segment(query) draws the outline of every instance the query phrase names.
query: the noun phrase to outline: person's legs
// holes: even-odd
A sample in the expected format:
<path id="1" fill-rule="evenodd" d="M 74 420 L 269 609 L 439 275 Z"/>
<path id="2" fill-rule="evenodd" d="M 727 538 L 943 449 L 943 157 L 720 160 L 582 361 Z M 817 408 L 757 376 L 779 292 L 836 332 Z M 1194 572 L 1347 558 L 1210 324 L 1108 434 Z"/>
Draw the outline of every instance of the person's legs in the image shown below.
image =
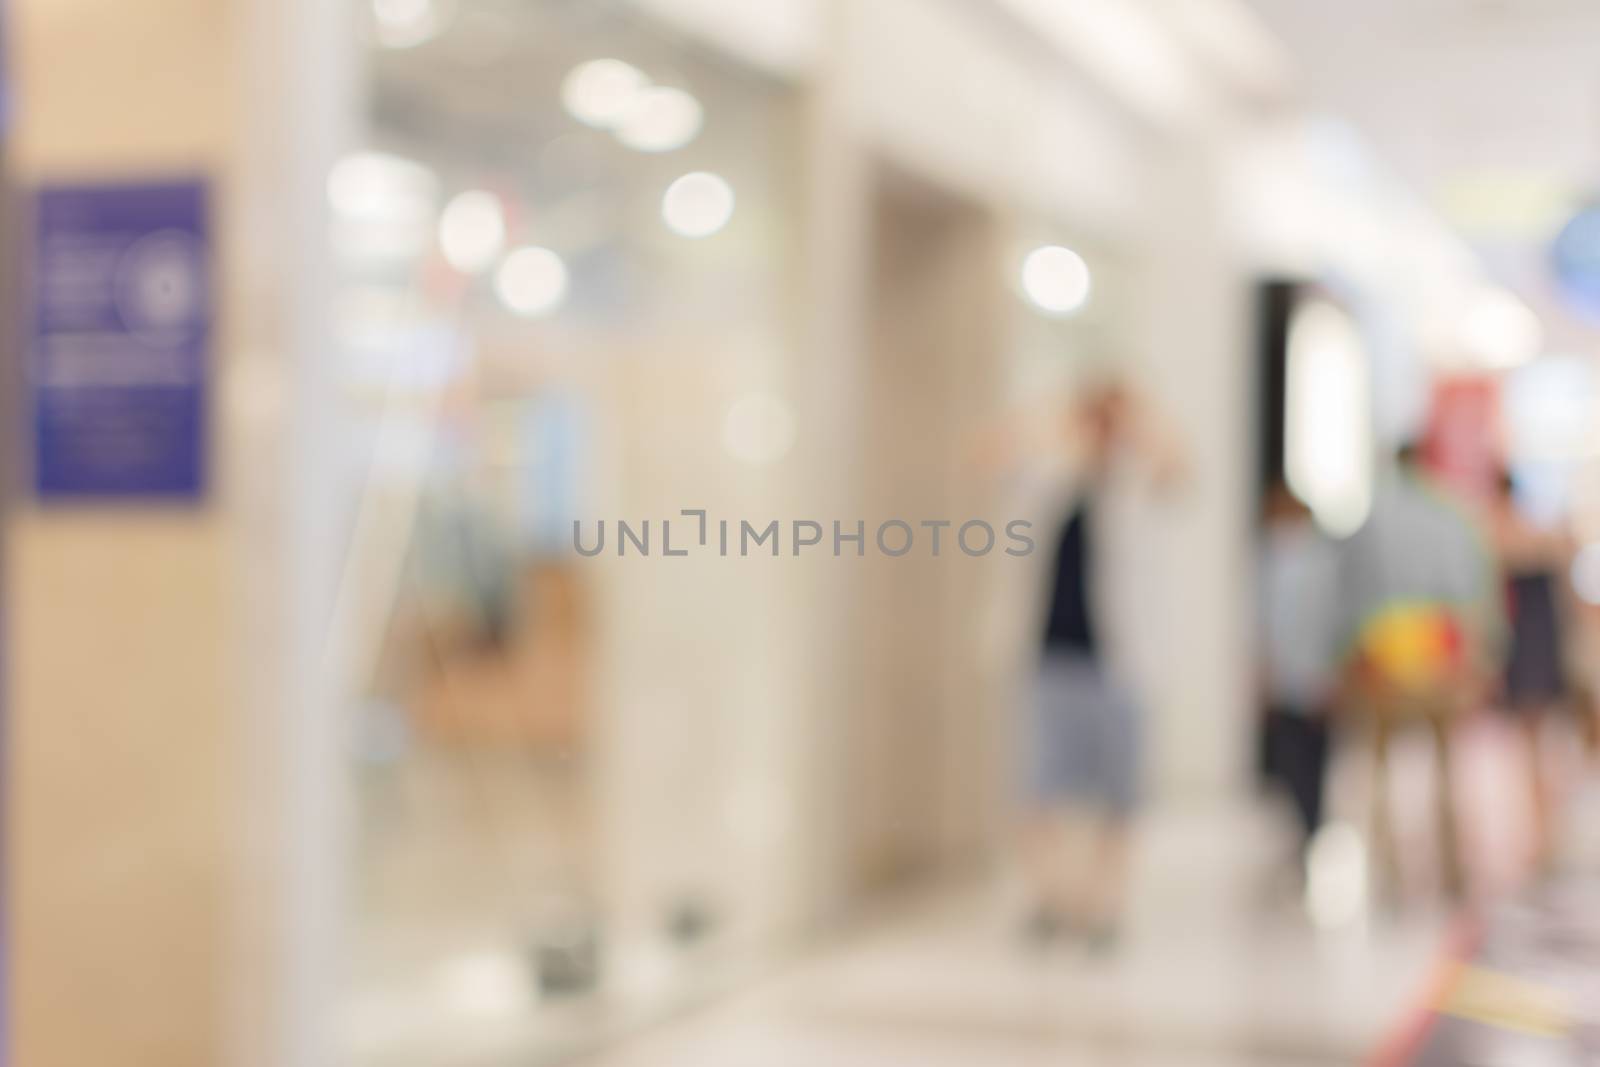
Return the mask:
<path id="1" fill-rule="evenodd" d="M 1022 829 L 1021 848 L 1029 902 L 1027 919 L 1030 935 L 1048 938 L 1068 924 L 1073 901 L 1067 858 L 1068 849 L 1063 816 L 1058 810 L 1040 808 L 1029 814 Z"/>
<path id="2" fill-rule="evenodd" d="M 1114 928 L 1124 891 L 1129 821 L 1136 797 L 1139 756 L 1139 725 L 1132 705 L 1112 689 L 1099 665 L 1087 656 L 1047 658 L 1041 668 L 1029 762 L 1031 769 L 1031 810 L 1023 829 L 1022 851 L 1033 909 L 1028 921 L 1029 933 L 1048 937 L 1070 928 L 1088 931 L 1099 940 Z"/>
<path id="3" fill-rule="evenodd" d="M 1080 913 L 1092 948 L 1105 949 L 1113 945 L 1123 917 L 1132 844 L 1131 821 L 1123 815 L 1114 815 L 1099 819 Z"/>
<path id="4" fill-rule="evenodd" d="M 1329 755 L 1329 734 L 1326 719 L 1311 713 L 1282 711 L 1278 713 L 1276 732 L 1278 739 L 1278 764 L 1282 778 L 1290 794 L 1301 831 L 1302 850 L 1308 846 L 1311 838 L 1321 826 L 1325 777 Z"/>
<path id="5" fill-rule="evenodd" d="M 1132 847 L 1133 817 L 1137 806 L 1142 755 L 1142 731 L 1135 704 L 1118 690 L 1097 666 L 1091 688 L 1094 758 L 1090 774 L 1098 807 L 1086 874 L 1082 910 L 1093 948 L 1110 948 L 1123 915 Z"/>
<path id="6" fill-rule="evenodd" d="M 1048 940 L 1068 927 L 1075 901 L 1067 817 L 1067 788 L 1070 782 L 1074 745 L 1070 719 L 1074 703 L 1070 663 L 1057 656 L 1047 656 L 1039 666 L 1024 763 L 1027 777 L 1026 804 L 1019 841 L 1028 910 L 1025 933 L 1036 940 Z"/>
<path id="7" fill-rule="evenodd" d="M 1371 838 L 1378 883 L 1384 893 L 1399 894 L 1399 862 L 1390 806 L 1389 757 L 1394 721 L 1392 709 L 1377 709 L 1373 717 L 1371 738 L 1372 746 L 1372 821 Z"/>
<path id="8" fill-rule="evenodd" d="M 1528 704 L 1518 709 L 1517 716 L 1522 735 L 1529 794 L 1531 802 L 1533 854 L 1534 863 L 1542 867 L 1550 862 L 1553 838 L 1551 804 L 1541 745 L 1542 709 Z"/>
<path id="9" fill-rule="evenodd" d="M 1466 880 L 1462 857 L 1459 822 L 1456 811 L 1452 751 L 1452 735 L 1455 716 L 1453 707 L 1430 717 L 1429 724 L 1434 740 L 1436 756 L 1435 787 L 1435 810 L 1444 890 L 1451 898 L 1459 898 L 1465 895 Z"/>

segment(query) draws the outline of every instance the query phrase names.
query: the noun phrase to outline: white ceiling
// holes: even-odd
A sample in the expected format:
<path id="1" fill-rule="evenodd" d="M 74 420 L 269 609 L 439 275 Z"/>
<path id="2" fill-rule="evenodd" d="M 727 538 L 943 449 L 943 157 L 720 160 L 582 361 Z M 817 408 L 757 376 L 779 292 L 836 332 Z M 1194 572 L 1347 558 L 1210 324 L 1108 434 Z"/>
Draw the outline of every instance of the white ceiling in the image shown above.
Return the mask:
<path id="1" fill-rule="evenodd" d="M 1492 275 L 1516 288 L 1542 313 L 1554 346 L 1600 350 L 1590 327 L 1567 316 L 1552 293 L 1547 265 L 1548 242 L 1571 211 L 1600 190 L 1600 2 L 1580 0 L 1246 0 L 1293 55 L 1307 106 L 1348 119 L 1365 135 L 1378 157 L 1480 251 Z"/>

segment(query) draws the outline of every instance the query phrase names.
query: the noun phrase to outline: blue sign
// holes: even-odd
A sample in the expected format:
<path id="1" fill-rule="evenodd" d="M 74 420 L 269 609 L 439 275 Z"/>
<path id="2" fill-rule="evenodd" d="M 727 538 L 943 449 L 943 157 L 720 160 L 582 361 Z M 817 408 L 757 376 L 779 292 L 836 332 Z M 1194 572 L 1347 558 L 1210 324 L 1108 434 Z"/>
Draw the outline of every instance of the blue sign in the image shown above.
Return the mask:
<path id="1" fill-rule="evenodd" d="M 1562 294 L 1572 309 L 1591 318 L 1600 317 L 1600 206 L 1592 205 L 1583 209 L 1566 224 L 1556 238 L 1551 252 L 1553 268 Z"/>
<path id="2" fill-rule="evenodd" d="M 49 187 L 37 196 L 33 285 L 33 335 L 28 367 L 34 429 L 34 486 L 44 499 L 139 499 L 198 500 L 205 480 L 206 387 L 213 317 L 206 190 L 202 182 Z"/>

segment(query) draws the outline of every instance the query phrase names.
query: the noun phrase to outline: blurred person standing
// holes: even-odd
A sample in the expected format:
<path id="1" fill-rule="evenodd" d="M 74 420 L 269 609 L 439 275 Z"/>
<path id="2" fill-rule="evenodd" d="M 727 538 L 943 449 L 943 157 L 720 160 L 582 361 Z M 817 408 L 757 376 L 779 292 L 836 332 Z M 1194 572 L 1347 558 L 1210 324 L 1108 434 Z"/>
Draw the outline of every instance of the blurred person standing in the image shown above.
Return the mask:
<path id="1" fill-rule="evenodd" d="M 1338 546 L 1316 526 L 1309 508 L 1280 480 L 1266 493 L 1258 588 L 1258 642 L 1268 773 L 1285 787 L 1293 804 L 1300 831 L 1298 857 L 1302 866 L 1312 838 L 1322 824 L 1324 786 L 1330 755 L 1330 712 L 1336 689 L 1339 646 L 1337 605 L 1339 574 Z"/>
<path id="2" fill-rule="evenodd" d="M 1040 542 L 1049 549 L 1040 650 L 1030 721 L 1025 724 L 1026 802 L 1023 854 L 1032 900 L 1025 932 L 1042 943 L 1069 934 L 1082 936 L 1091 948 L 1108 949 L 1115 941 L 1129 853 L 1130 826 L 1137 805 L 1143 749 L 1139 708 L 1108 658 L 1099 602 L 1107 538 L 1105 506 L 1114 486 L 1125 485 L 1141 472 L 1164 486 L 1176 482 L 1182 469 L 1178 455 L 1158 429 L 1151 412 L 1125 385 L 1109 380 L 1089 386 L 1058 415 L 1044 459 L 1052 467 L 1056 519 Z M 1074 849 L 1074 829 L 1082 831 L 1087 850 Z"/>
<path id="3" fill-rule="evenodd" d="M 1541 724 L 1553 708 L 1568 699 L 1571 689 L 1565 667 L 1562 580 L 1570 564 L 1571 548 L 1564 534 L 1531 523 L 1517 505 L 1512 478 L 1508 471 L 1500 476 L 1489 513 L 1489 527 L 1503 579 L 1508 637 L 1502 677 L 1501 706 L 1521 726 L 1526 745 L 1526 762 L 1533 817 L 1533 843 L 1536 862 L 1548 862 L 1552 837 L 1551 795 L 1541 753 Z"/>
<path id="4" fill-rule="evenodd" d="M 1398 449 L 1393 467 L 1380 475 L 1368 519 L 1343 546 L 1339 571 L 1340 633 L 1350 650 L 1342 692 L 1372 716 L 1375 765 L 1373 845 L 1383 870 L 1393 880 L 1399 868 L 1388 812 L 1387 775 L 1389 743 L 1395 730 L 1417 721 L 1433 734 L 1436 753 L 1436 811 L 1445 888 L 1454 895 L 1465 888 L 1453 791 L 1451 733 L 1456 718 L 1482 696 L 1500 634 L 1492 558 L 1484 536 L 1463 505 L 1424 472 L 1416 445 L 1407 444 Z"/>

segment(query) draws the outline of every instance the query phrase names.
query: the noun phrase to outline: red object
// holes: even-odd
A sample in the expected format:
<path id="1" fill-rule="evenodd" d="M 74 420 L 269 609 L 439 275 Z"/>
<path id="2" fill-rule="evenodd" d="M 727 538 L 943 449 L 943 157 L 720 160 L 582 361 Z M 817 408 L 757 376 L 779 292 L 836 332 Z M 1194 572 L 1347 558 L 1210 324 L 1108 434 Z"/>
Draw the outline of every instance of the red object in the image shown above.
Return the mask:
<path id="1" fill-rule="evenodd" d="M 1480 499 L 1494 493 L 1499 473 L 1498 442 L 1500 397 L 1497 381 L 1486 376 L 1458 376 L 1438 380 L 1433 387 L 1429 415 L 1421 443 L 1424 464 L 1443 482 L 1465 495 Z"/>
<path id="2" fill-rule="evenodd" d="M 1465 642 L 1461 625 L 1456 616 L 1452 614 L 1445 614 L 1440 621 L 1441 643 L 1446 662 L 1453 667 L 1459 667 L 1464 661 Z"/>
<path id="3" fill-rule="evenodd" d="M 1458 917 L 1447 936 L 1438 960 L 1417 1003 L 1366 1062 L 1365 1067 L 1405 1067 L 1413 1062 L 1425 1046 L 1439 1018 L 1439 1013 L 1450 993 L 1461 970 L 1477 951 L 1482 942 L 1483 928 L 1481 917 L 1469 912 Z"/>

